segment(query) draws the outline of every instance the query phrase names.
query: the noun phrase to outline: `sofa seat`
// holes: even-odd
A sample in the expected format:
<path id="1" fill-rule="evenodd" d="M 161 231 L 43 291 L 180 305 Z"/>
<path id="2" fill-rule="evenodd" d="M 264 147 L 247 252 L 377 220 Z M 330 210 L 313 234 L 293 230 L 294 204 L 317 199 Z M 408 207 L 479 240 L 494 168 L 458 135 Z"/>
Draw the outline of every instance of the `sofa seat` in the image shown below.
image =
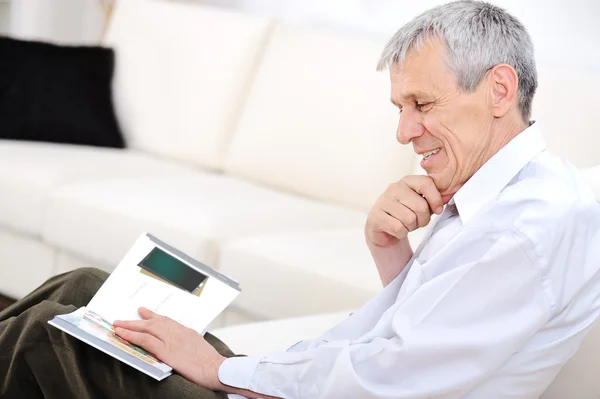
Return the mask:
<path id="1" fill-rule="evenodd" d="M 75 183 L 56 189 L 49 200 L 43 232 L 43 240 L 57 247 L 105 266 L 108 270 L 112 270 L 138 236 L 145 231 L 152 233 L 192 256 L 212 266 L 217 266 L 219 246 L 230 239 L 259 234 L 344 227 L 355 227 L 363 225 L 366 217 L 365 213 L 303 198 L 255 185 L 249 182 L 226 176 L 207 172 L 196 171 L 192 174 L 106 179 Z"/>
<path id="2" fill-rule="evenodd" d="M 40 237 L 46 213 L 47 200 L 53 190 L 63 185 L 83 180 L 87 181 L 97 179 L 120 176 L 161 175 L 184 174 L 192 171 L 188 167 L 135 151 L 57 144 L 0 140 L 0 196 L 2 203 L 0 210 L 0 226 L 18 231 L 20 233 L 36 237 Z"/>
<path id="3" fill-rule="evenodd" d="M 336 311 L 342 309 L 360 307 L 382 288 L 376 267 L 365 242 L 363 226 L 356 228 L 295 232 L 285 234 L 269 235 L 242 238 L 225 243 L 221 249 L 219 268 L 223 273 L 235 277 L 240 283 L 243 289 L 233 306 L 257 320 L 299 316 Z M 411 233 L 411 243 L 417 246 L 424 229 Z"/>
<path id="4" fill-rule="evenodd" d="M 56 253 L 55 249 L 34 238 L 17 234 L 12 230 L 7 230 L 0 227 L 0 258 L 2 262 L 0 265 L 0 293 L 11 298 L 21 298 L 40 285 L 54 274 L 54 264 L 56 257 Z"/>
<path id="5" fill-rule="evenodd" d="M 300 341 L 317 337 L 342 321 L 352 312 L 350 309 L 336 312 L 309 316 L 257 322 L 210 330 L 211 333 L 226 343 L 235 354 L 255 355 L 262 355 L 278 351 L 284 351 L 291 346 Z"/>

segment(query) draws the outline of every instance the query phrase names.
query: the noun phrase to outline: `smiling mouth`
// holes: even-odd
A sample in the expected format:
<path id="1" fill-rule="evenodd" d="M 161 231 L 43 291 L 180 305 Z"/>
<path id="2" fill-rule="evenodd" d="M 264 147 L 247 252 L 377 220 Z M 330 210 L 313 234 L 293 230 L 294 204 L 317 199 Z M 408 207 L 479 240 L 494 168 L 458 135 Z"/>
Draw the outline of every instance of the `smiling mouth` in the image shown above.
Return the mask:
<path id="1" fill-rule="evenodd" d="M 441 149 L 439 148 L 436 149 L 422 154 L 424 160 L 426 160 L 430 158 L 432 156 L 438 153 Z"/>

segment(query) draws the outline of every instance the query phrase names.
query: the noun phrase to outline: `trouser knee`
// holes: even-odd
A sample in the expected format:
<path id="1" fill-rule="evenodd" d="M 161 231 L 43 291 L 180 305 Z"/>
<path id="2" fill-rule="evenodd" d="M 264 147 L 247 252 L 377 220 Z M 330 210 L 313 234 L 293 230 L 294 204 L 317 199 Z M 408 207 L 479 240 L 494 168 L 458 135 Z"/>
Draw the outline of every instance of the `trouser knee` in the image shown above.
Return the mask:
<path id="1" fill-rule="evenodd" d="M 99 269 L 93 268 L 80 268 L 64 274 L 61 279 L 60 298 L 57 298 L 59 302 L 66 305 L 71 304 L 78 306 L 85 306 L 93 297 L 108 277 L 109 274 Z"/>
<path id="2" fill-rule="evenodd" d="M 69 272 L 65 274 L 67 275 L 69 281 L 73 284 L 89 285 L 93 285 L 99 283 L 101 284 L 108 278 L 109 274 L 101 269 L 89 267 L 79 268 Z"/>

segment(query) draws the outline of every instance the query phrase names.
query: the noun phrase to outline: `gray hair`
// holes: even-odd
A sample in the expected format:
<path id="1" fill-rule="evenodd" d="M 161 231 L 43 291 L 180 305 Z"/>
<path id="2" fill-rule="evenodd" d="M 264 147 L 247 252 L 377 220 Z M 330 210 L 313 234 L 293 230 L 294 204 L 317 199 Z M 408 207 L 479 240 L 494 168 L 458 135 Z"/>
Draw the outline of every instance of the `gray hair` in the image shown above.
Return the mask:
<path id="1" fill-rule="evenodd" d="M 489 69 L 500 64 L 508 64 L 514 68 L 518 77 L 518 96 L 521 115 L 526 122 L 530 119 L 532 102 L 537 86 L 537 75 L 532 41 L 524 26 L 514 17 L 501 8 L 482 1 L 461 0 L 435 7 L 421 14 L 402 27 L 390 40 L 384 49 L 377 67 L 378 70 L 388 68 L 394 63 L 402 63 L 410 49 L 418 50 L 429 39 L 438 38 L 445 42 L 448 55 L 448 66 L 456 77 L 459 88 L 465 92 L 474 92 Z"/>

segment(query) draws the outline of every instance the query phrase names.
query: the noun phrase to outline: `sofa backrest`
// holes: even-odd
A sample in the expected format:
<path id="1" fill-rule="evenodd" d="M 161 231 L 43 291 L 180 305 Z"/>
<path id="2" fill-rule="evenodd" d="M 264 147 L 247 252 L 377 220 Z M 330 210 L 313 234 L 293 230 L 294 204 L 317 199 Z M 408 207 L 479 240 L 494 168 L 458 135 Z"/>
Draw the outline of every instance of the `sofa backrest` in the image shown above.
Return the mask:
<path id="1" fill-rule="evenodd" d="M 597 114 L 600 101 L 600 73 L 596 73 L 541 65 L 538 68 L 539 81 L 538 90 L 534 98 L 532 117 L 539 121 L 542 133 L 546 140 L 549 150 L 568 160 L 575 165 L 581 168 L 600 165 L 600 119 Z"/>
<path id="2" fill-rule="evenodd" d="M 307 196 L 367 209 L 388 184 L 418 169 L 418 159 L 409 146 L 403 147 L 394 141 L 398 115 L 388 102 L 389 84 L 387 72 L 375 72 L 375 66 L 384 43 L 313 29 L 287 25 L 248 15 L 189 4 L 152 0 L 120 0 L 117 5 L 104 43 L 116 49 L 117 57 L 114 93 L 117 112 L 129 146 L 138 149 L 212 169 L 224 169 L 230 173 Z M 600 101 L 600 78 L 594 75 L 540 66 L 540 86 L 534 102 L 533 115 L 540 123 L 550 149 L 581 167 L 600 164 L 599 137 L 600 121 L 594 114 L 594 108 Z"/>
<path id="3" fill-rule="evenodd" d="M 117 3 L 104 43 L 116 49 L 116 73 L 114 81 L 114 94 L 116 110 L 129 146 L 138 149 L 208 168 L 219 168 L 232 130 L 239 114 L 253 71 L 260 56 L 271 25 L 270 20 L 195 5 L 151 0 L 122 0 Z"/>
<path id="4" fill-rule="evenodd" d="M 400 179 L 412 169 L 414 156 L 411 148 L 405 148 L 394 140 L 399 115 L 390 102 L 389 74 L 374 70 L 384 44 L 307 28 L 279 24 L 272 32 L 264 56 L 253 81 L 241 118 L 232 140 L 225 166 L 227 172 L 311 197 L 368 209 L 389 183 Z"/>
<path id="5" fill-rule="evenodd" d="M 596 324 L 584 339 L 579 349 L 567 363 L 540 399 L 595 399 L 600 397 L 600 380 L 597 373 L 600 369 L 600 322 Z"/>

